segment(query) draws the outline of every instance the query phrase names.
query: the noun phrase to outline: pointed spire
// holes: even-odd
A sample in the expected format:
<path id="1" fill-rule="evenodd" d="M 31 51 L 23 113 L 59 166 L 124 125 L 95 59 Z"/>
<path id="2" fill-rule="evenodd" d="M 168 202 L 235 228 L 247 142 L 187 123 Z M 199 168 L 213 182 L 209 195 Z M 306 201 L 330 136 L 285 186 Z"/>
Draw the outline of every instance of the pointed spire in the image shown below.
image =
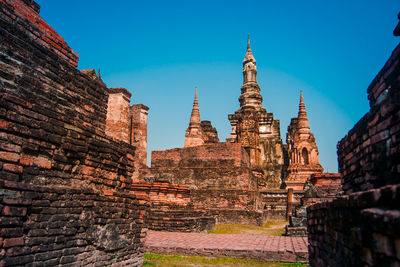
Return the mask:
<path id="1" fill-rule="evenodd" d="M 197 93 L 197 85 L 195 88 L 195 96 L 193 104 L 193 107 L 190 120 L 190 125 L 196 124 L 200 124 L 201 122 L 199 110 L 198 104 Z"/>
<path id="2" fill-rule="evenodd" d="M 101 79 L 101 75 L 100 68 L 99 66 L 97 77 L 98 76 L 99 79 Z"/>
<path id="3" fill-rule="evenodd" d="M 246 53 L 245 57 L 243 61 L 243 63 L 251 61 L 255 63 L 256 61 L 252 53 L 251 47 L 250 44 L 250 35 L 248 34 L 247 50 Z"/>
<path id="4" fill-rule="evenodd" d="M 185 140 L 184 147 L 190 147 L 202 145 L 204 144 L 204 134 L 202 130 L 201 123 L 200 115 L 199 111 L 197 95 L 197 88 L 196 86 L 195 93 L 195 99 L 194 97 L 193 107 L 191 115 L 190 122 L 185 134 Z"/>
<path id="5" fill-rule="evenodd" d="M 299 114 L 302 113 L 300 114 L 305 114 L 305 116 L 307 116 L 305 108 L 304 100 L 302 90 L 300 92 L 300 97 L 299 110 Z"/>
<path id="6" fill-rule="evenodd" d="M 310 130 L 308 118 L 305 107 L 303 95 L 302 90 L 300 92 L 300 99 L 298 117 L 298 126 L 299 130 L 302 129 L 302 132 L 309 132 Z"/>

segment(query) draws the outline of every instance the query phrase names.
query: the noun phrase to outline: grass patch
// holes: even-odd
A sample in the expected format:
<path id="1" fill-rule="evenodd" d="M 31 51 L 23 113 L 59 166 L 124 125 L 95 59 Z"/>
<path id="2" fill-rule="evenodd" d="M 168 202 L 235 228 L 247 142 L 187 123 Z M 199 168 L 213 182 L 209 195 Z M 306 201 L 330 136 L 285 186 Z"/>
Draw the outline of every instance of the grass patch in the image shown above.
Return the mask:
<path id="1" fill-rule="evenodd" d="M 288 222 L 287 221 L 271 222 L 273 221 L 265 223 L 263 226 L 245 225 L 226 225 L 222 224 L 220 225 L 216 225 L 213 230 L 211 230 L 207 233 L 214 234 L 242 234 L 257 235 L 280 236 L 285 232 L 285 226 Z"/>
<path id="2" fill-rule="evenodd" d="M 309 266 L 308 264 L 302 263 L 294 263 L 272 262 L 267 262 L 256 260 L 251 260 L 236 258 L 220 258 L 197 256 L 191 256 L 169 255 L 156 254 L 150 253 L 145 253 L 144 256 L 144 262 L 143 266 L 166 267 L 173 267 L 200 266 L 216 266 L 223 267 L 221 266 L 234 267 L 242 267 L 253 266 L 257 267 L 266 266 L 270 267 L 275 266 L 293 267 L 296 266 Z"/>

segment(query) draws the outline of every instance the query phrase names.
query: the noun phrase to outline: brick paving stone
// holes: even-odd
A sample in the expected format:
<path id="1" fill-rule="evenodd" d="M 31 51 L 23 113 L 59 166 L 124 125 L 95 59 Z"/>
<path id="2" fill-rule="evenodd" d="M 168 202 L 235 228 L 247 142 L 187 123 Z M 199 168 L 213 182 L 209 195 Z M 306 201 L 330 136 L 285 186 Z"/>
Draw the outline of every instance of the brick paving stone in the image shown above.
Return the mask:
<path id="1" fill-rule="evenodd" d="M 308 242 L 306 237 L 263 236 L 234 234 L 216 234 L 194 233 L 169 232 L 153 231 L 148 231 L 145 243 L 145 248 L 147 252 L 168 254 L 195 255 L 222 257 L 227 256 L 262 260 L 267 261 L 279 261 L 304 262 L 308 262 Z"/>

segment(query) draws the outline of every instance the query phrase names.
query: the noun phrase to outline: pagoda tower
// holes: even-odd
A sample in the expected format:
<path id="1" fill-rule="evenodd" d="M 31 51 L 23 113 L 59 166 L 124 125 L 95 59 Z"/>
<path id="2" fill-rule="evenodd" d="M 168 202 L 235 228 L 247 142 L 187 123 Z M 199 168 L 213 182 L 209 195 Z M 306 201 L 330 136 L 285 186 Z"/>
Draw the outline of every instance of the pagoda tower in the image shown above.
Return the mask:
<path id="1" fill-rule="evenodd" d="M 318 155 L 319 154 L 314 135 L 311 133 L 308 118 L 305 107 L 302 90 L 300 93 L 300 100 L 298 116 L 297 118 L 292 118 L 291 123 L 288 127 L 287 138 L 289 161 L 289 165 L 287 170 L 288 174 L 287 178 L 285 180 L 286 188 L 291 188 L 294 190 L 302 190 L 305 183 L 310 178 L 313 173 L 319 173 L 323 172 L 323 167 L 319 164 Z"/>
<path id="2" fill-rule="evenodd" d="M 190 147 L 202 145 L 205 143 L 203 129 L 202 131 L 200 115 L 198 104 L 197 93 L 197 86 L 195 89 L 195 96 L 191 115 L 190 120 L 190 122 L 185 134 L 185 140 L 184 147 Z"/>
<path id="3" fill-rule="evenodd" d="M 268 113 L 262 104 L 263 98 L 260 92 L 260 87 L 257 81 L 257 67 L 255 58 L 250 45 L 250 38 L 248 38 L 246 53 L 243 62 L 243 84 L 241 88 L 241 94 L 239 97 L 240 108 L 233 114 L 228 115 L 232 128 L 231 135 L 225 140 L 228 142 L 237 143 L 241 143 L 248 153 L 252 167 L 262 170 L 263 174 L 263 178 L 259 180 L 259 186 L 267 188 L 280 188 L 284 173 L 284 161 L 282 140 L 280 136 L 280 125 L 279 120 L 274 120 L 272 113 Z"/>

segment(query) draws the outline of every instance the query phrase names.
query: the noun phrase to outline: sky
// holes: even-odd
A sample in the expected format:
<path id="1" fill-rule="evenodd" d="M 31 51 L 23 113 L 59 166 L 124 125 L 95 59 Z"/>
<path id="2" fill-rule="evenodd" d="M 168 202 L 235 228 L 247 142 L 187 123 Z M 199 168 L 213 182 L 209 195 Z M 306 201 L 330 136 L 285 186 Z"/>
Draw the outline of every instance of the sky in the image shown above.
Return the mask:
<path id="1" fill-rule="evenodd" d="M 400 0 L 357 0 L 349 1 L 337 0 L 235 1 L 206 0 L 176 1 L 137 1 L 75 0 L 63 1 L 37 0 L 41 7 L 41 15 L 65 40 L 80 57 L 78 69 L 101 68 L 101 76 L 108 87 L 125 87 L 132 93 L 131 104 L 141 103 L 149 106 L 148 129 L 148 141 L 149 163 L 151 151 L 183 147 L 185 131 L 188 126 L 193 102 L 195 86 L 197 86 L 201 119 L 211 121 L 218 131 L 220 141 L 224 142 L 231 130 L 227 115 L 235 112 L 239 107 L 238 99 L 242 82 L 242 63 L 246 49 L 248 32 L 250 36 L 253 54 L 257 62 L 258 80 L 263 98 L 263 106 L 280 121 L 282 139 L 286 144 L 286 132 L 291 118 L 297 116 L 300 90 L 302 89 L 311 128 L 319 148 L 319 160 L 325 171 L 338 172 L 336 145 L 368 110 L 367 88 L 389 57 L 400 40 L 392 35 L 398 20 L 397 15 L 400 10 Z"/>

